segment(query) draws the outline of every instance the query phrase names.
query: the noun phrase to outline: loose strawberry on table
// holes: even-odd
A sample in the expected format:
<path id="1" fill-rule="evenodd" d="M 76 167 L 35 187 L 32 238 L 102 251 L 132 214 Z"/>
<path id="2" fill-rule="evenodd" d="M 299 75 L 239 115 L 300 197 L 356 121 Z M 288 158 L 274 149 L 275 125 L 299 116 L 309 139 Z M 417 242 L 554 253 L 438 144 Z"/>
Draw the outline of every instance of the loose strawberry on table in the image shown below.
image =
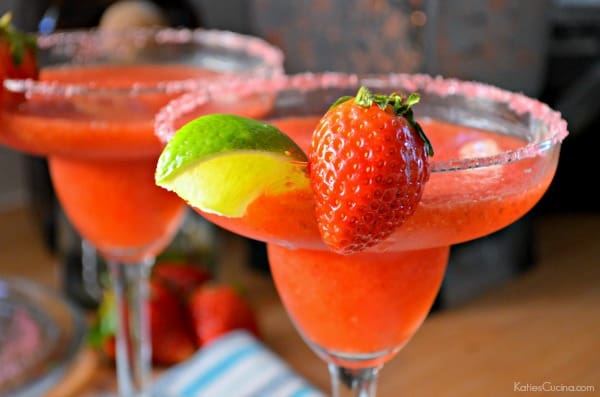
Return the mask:
<path id="1" fill-rule="evenodd" d="M 184 361 L 205 345 L 223 334 L 238 329 L 245 329 L 258 336 L 258 326 L 255 314 L 243 297 L 234 287 L 223 283 L 208 283 L 211 274 L 198 264 L 183 261 L 161 261 L 156 264 L 150 277 L 148 306 L 150 322 L 152 361 L 155 365 L 168 366 Z M 116 315 L 114 295 L 107 291 L 99 309 L 97 321 L 90 333 L 90 342 L 105 357 L 112 362 L 115 358 L 115 345 Z"/>
<path id="2" fill-rule="evenodd" d="M 195 333 L 197 342 L 200 346 L 204 346 L 209 343 L 228 332 L 238 329 L 242 329 L 250 332 L 256 336 L 259 336 L 258 324 L 254 311 L 235 288 L 229 285 L 206 285 L 198 288 L 191 296 L 189 302 L 189 308 L 195 329 Z"/>
<path id="3" fill-rule="evenodd" d="M 331 249 L 339 253 L 348 254 L 361 251 L 376 244 L 387 237 L 413 213 L 421 197 L 430 174 L 428 156 L 433 155 L 433 150 L 421 127 L 414 119 L 411 107 L 420 100 L 416 93 L 406 97 L 397 94 L 375 95 L 362 86 L 355 97 L 341 97 L 323 116 L 313 134 L 309 155 L 309 175 L 315 199 L 316 214 L 321 236 Z"/>
<path id="4" fill-rule="evenodd" d="M 210 278 L 210 274 L 198 264 L 181 261 L 160 261 L 154 266 L 149 285 L 149 295 L 148 305 L 150 324 L 152 355 L 153 363 L 159 365 L 172 365 L 189 358 L 198 348 L 194 336 L 194 329 L 187 308 L 187 298 L 192 291 L 203 284 Z M 107 292 L 98 311 L 98 318 L 90 334 L 90 341 L 92 345 L 98 348 L 102 355 L 111 360 L 115 360 L 115 346 L 116 316 L 114 294 Z"/>
<path id="5" fill-rule="evenodd" d="M 211 279 L 211 274 L 202 266 L 194 263 L 190 263 L 186 261 L 161 261 L 154 266 L 151 276 L 161 281 L 177 294 L 181 300 L 186 300 L 194 289 Z"/>
<path id="6" fill-rule="evenodd" d="M 148 308 L 150 320 L 151 343 L 152 349 L 152 363 L 160 365 L 170 365 L 178 363 L 190 357 L 197 349 L 193 334 L 193 330 L 187 315 L 186 307 L 179 299 L 178 295 L 159 280 L 151 279 L 149 283 L 150 296 L 148 302 Z M 110 360 L 115 360 L 116 303 L 112 294 L 106 293 L 99 309 L 97 321 L 90 334 L 90 341 L 93 347 L 97 347 L 102 354 Z"/>
<path id="7" fill-rule="evenodd" d="M 193 330 L 187 316 L 186 309 L 179 299 L 177 295 L 164 284 L 154 278 L 150 282 L 150 301 L 149 305 L 152 354 L 152 361 L 156 364 L 170 365 L 178 363 L 188 358 L 197 351 L 197 346 L 193 337 Z"/>
<path id="8" fill-rule="evenodd" d="M 11 13 L 6 13 L 0 19 L 0 79 L 1 87 L 0 106 L 15 106 L 24 99 L 23 95 L 9 92 L 5 89 L 3 83 L 5 79 L 13 78 L 24 79 L 38 79 L 37 48 L 36 40 L 33 35 L 27 34 L 16 30 L 11 23 Z"/>

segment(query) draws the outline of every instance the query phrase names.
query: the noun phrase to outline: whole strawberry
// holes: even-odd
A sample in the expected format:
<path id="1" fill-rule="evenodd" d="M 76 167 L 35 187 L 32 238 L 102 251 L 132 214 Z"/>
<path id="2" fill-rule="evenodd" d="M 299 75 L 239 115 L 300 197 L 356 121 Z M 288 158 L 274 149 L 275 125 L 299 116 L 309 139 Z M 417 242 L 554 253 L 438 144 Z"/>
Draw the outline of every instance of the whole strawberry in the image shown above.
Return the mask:
<path id="1" fill-rule="evenodd" d="M 375 95 L 362 86 L 355 97 L 341 97 L 324 115 L 313 133 L 309 156 L 309 169 L 311 184 L 316 203 L 316 215 L 322 238 L 333 251 L 343 254 L 359 252 L 376 244 L 387 237 L 413 213 L 421 197 L 430 174 L 428 156 L 433 155 L 433 150 L 421 127 L 414 119 L 411 107 L 419 101 L 417 93 L 406 97 L 397 94 L 385 95 Z"/>
<path id="2" fill-rule="evenodd" d="M 7 78 L 30 79 L 37 79 L 38 75 L 38 66 L 36 56 L 37 46 L 35 37 L 31 35 L 17 31 L 11 24 L 11 13 L 6 13 L 0 19 L 0 105 L 9 106 L 14 106 L 23 100 L 23 95 L 9 92 L 4 89 L 3 82 Z"/>
<path id="3" fill-rule="evenodd" d="M 179 261 L 175 260 L 162 260 L 155 265 L 152 272 L 152 277 L 159 280 L 173 291 L 180 299 L 183 302 L 187 301 L 190 294 L 199 286 L 210 280 L 211 276 L 209 272 L 203 267 L 197 264 L 189 262 L 183 260 Z"/>
<path id="4" fill-rule="evenodd" d="M 258 337 L 258 326 L 256 317 L 252 309 L 239 292 L 231 286 L 227 285 L 205 285 L 196 289 L 190 298 L 189 303 L 189 308 L 196 335 L 196 340 L 199 346 L 204 346 L 227 332 L 239 329 L 245 329 Z"/>
<path id="5" fill-rule="evenodd" d="M 159 365 L 172 365 L 184 361 L 196 352 L 197 348 L 194 338 L 193 330 L 188 318 L 186 307 L 172 290 L 160 280 L 153 278 L 149 281 L 149 293 L 148 308 L 150 320 L 150 328 L 152 352 L 152 363 Z M 113 293 L 108 292 L 104 297 L 102 304 L 99 309 L 98 318 L 90 332 L 89 338 L 91 345 L 98 348 L 102 355 L 111 360 L 115 360 L 116 304 Z"/>
<path id="6" fill-rule="evenodd" d="M 183 361 L 191 356 L 197 349 L 194 339 L 193 330 L 189 322 L 185 305 L 181 302 L 176 294 L 167 286 L 159 280 L 155 279 L 151 279 L 149 284 L 150 288 L 149 311 L 152 352 L 152 359 L 153 363 L 165 365 L 172 365 Z"/>

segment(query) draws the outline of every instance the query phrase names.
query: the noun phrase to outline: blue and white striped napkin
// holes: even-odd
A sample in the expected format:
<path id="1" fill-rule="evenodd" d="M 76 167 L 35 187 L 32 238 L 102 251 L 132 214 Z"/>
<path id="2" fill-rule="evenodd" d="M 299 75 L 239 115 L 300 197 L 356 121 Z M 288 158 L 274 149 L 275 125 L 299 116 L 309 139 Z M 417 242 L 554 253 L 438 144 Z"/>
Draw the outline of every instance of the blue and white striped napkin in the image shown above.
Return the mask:
<path id="1" fill-rule="evenodd" d="M 287 364 L 247 331 L 239 330 L 226 334 L 200 350 L 188 360 L 171 368 L 157 378 L 153 383 L 153 396 L 158 397 L 324 397 L 325 395 L 291 369 Z"/>

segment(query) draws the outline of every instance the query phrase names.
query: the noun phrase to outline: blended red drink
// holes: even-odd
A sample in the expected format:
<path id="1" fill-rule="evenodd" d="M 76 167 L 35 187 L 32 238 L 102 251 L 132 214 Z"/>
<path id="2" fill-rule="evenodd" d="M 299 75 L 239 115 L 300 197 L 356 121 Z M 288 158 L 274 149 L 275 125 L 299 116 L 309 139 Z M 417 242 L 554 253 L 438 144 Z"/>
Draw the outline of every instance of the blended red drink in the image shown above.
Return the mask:
<path id="1" fill-rule="evenodd" d="M 242 218 L 229 218 L 203 213 L 207 218 L 225 228 L 249 237 L 268 242 L 269 260 L 278 291 L 291 317 L 308 340 L 317 345 L 346 355 L 385 352 L 393 353 L 407 342 L 425 318 L 439 289 L 448 259 L 449 246 L 488 234 L 509 224 L 529 211 L 546 190 L 555 170 L 548 168 L 547 158 L 535 157 L 517 162 L 459 172 L 435 173 L 430 178 L 416 212 L 390 237 L 378 245 L 362 253 L 351 255 L 338 255 L 328 250 L 321 238 L 317 225 L 311 189 L 293 190 L 280 195 L 263 195 L 251 202 Z M 436 151 L 435 158 L 440 161 L 475 156 L 489 156 L 519 148 L 526 144 L 522 139 L 435 120 L 425 119 L 420 121 Z M 269 120 L 306 150 L 318 119 L 310 117 Z M 383 353 L 371 363 L 380 364 L 391 356 Z"/>

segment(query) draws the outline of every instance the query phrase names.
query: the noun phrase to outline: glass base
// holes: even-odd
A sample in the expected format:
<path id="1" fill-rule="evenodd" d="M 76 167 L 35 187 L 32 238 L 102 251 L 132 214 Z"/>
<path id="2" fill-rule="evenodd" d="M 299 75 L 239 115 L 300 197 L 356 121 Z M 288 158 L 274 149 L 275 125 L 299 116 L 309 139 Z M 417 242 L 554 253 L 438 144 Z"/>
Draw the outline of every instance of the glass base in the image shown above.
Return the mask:
<path id="1" fill-rule="evenodd" d="M 347 353 L 330 350 L 323 347 L 307 339 L 306 337 L 302 336 L 303 339 L 308 346 L 323 360 L 328 363 L 334 364 L 341 367 L 347 368 L 358 369 L 374 367 L 379 367 L 394 356 L 402 349 L 404 345 L 399 346 L 375 352 L 367 353 Z"/>

